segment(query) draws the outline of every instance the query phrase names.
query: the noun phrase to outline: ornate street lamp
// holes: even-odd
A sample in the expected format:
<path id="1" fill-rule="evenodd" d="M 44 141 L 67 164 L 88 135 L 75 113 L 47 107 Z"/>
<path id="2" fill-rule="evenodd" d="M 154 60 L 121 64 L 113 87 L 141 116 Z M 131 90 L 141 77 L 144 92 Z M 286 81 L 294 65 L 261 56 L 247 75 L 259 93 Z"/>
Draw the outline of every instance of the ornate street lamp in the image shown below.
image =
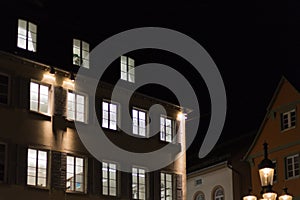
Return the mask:
<path id="1" fill-rule="evenodd" d="M 263 144 L 264 148 L 264 158 L 258 166 L 259 170 L 259 174 L 262 188 L 261 194 L 263 198 L 260 198 L 260 200 L 276 200 L 277 196 L 277 193 L 272 190 L 273 180 L 275 167 L 273 162 L 269 159 L 268 158 L 268 145 L 266 142 Z M 282 190 L 284 190 L 284 194 L 283 194 L 277 199 L 282 200 L 291 200 L 294 198 L 287 192 L 287 188 L 286 187 Z M 247 196 L 243 197 L 243 200 L 257 200 L 257 198 L 255 195 L 251 194 L 251 190 L 249 190 L 249 194 Z"/>
<path id="2" fill-rule="evenodd" d="M 260 179 L 261 181 L 261 185 L 262 187 L 266 187 L 270 185 L 272 186 L 273 184 L 274 169 L 275 167 L 273 162 L 269 159 L 268 158 L 268 145 L 266 142 L 263 144 L 264 148 L 264 158 L 258 166 L 259 170 Z"/>
<path id="3" fill-rule="evenodd" d="M 282 190 L 284 190 L 284 194 L 279 197 L 279 200 L 291 200 L 294 198 L 287 192 L 287 188 L 286 187 Z"/>
<path id="4" fill-rule="evenodd" d="M 277 194 L 272 190 L 272 186 L 270 185 L 269 184 L 266 188 L 266 192 L 263 194 L 263 198 L 267 200 L 276 200 Z"/>
<path id="5" fill-rule="evenodd" d="M 257 197 L 252 194 L 250 193 L 252 193 L 252 189 L 249 189 L 249 194 L 247 196 L 243 197 L 243 200 L 257 200 Z"/>

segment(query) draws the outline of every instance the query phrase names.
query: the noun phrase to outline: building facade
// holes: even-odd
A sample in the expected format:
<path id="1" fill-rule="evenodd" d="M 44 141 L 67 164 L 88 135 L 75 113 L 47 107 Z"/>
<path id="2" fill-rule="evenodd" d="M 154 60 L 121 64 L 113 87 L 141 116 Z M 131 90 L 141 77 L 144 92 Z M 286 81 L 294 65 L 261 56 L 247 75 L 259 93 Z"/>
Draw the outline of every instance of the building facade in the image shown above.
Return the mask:
<path id="1" fill-rule="evenodd" d="M 185 119 L 182 115 L 183 108 L 167 102 L 138 93 L 134 94 L 129 105 L 124 105 L 110 100 L 113 85 L 104 82 L 100 83 L 100 90 L 92 96 L 74 85 L 74 77 L 79 68 L 90 70 L 90 59 L 89 54 L 94 42 L 72 37 L 77 34 L 64 35 L 69 50 L 58 48 L 58 54 L 48 53 L 56 46 L 48 41 L 49 49 L 40 41 L 46 41 L 49 35 L 46 30 L 48 24 L 43 21 L 44 14 L 39 20 L 38 14 L 30 19 L 26 15 L 9 17 L 4 24 L 7 34 L 0 53 L 0 109 L 2 125 L 0 133 L 0 199 L 6 200 L 11 199 L 56 199 L 150 199 L 186 199 Z M 170 144 L 171 148 L 180 156 L 164 168 L 154 171 L 147 171 L 147 166 L 136 165 L 131 162 L 131 172 L 123 172 L 118 160 L 103 159 L 99 161 L 91 155 L 83 144 L 76 130 L 75 122 L 84 125 L 99 124 L 109 139 L 122 148 L 135 152 L 146 152 L 158 149 Z M 135 80 L 134 68 L 135 60 L 131 57 L 121 55 L 118 61 L 118 73 L 110 76 L 116 79 L 121 79 L 126 84 L 134 84 Z M 120 128 L 123 121 L 120 110 L 125 106 L 129 106 L 132 118 L 131 124 L 132 132 L 127 134 Z M 167 110 L 164 115 L 159 113 L 150 119 L 149 110 L 153 104 L 161 104 Z M 148 134 L 150 121 L 159 125 L 159 132 L 153 136 Z M 95 100 L 96 114 L 89 112 L 89 103 Z M 122 92 L 129 93 L 125 87 Z"/>
<path id="2" fill-rule="evenodd" d="M 275 165 L 275 169 L 273 189 L 279 196 L 283 193 L 282 189 L 287 186 L 288 192 L 292 194 L 296 200 L 300 198 L 300 194 L 299 190 L 300 180 L 299 155 L 300 150 L 299 117 L 300 94 L 297 85 L 298 80 L 296 80 L 294 85 L 285 78 L 283 76 L 269 105 L 264 121 L 263 121 L 254 141 L 244 158 L 246 160 L 251 164 L 251 172 L 253 193 L 258 196 L 260 195 L 261 185 L 258 170 L 258 164 L 262 161 L 264 153 L 263 150 L 263 145 L 266 141 L 268 145 L 268 156 L 270 160 L 272 160 Z"/>
<path id="3" fill-rule="evenodd" d="M 250 168 L 247 162 L 242 161 L 243 156 L 248 149 L 254 135 L 254 131 L 247 134 L 243 134 L 239 137 L 218 143 L 210 154 L 205 158 L 200 159 L 197 163 L 188 168 L 187 181 L 187 198 L 190 200 L 237 200 L 242 199 L 244 193 L 246 193 L 251 185 L 251 181 Z"/>

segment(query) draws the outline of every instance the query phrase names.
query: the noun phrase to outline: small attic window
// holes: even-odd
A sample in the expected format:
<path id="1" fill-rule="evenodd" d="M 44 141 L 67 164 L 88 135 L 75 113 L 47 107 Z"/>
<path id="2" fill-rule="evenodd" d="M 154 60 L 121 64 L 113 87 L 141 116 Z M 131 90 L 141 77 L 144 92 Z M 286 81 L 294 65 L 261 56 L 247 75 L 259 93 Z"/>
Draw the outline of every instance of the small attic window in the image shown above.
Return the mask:
<path id="1" fill-rule="evenodd" d="M 283 113 L 281 113 L 281 130 L 283 131 L 291 129 L 296 127 L 296 110 L 294 109 L 291 110 Z"/>

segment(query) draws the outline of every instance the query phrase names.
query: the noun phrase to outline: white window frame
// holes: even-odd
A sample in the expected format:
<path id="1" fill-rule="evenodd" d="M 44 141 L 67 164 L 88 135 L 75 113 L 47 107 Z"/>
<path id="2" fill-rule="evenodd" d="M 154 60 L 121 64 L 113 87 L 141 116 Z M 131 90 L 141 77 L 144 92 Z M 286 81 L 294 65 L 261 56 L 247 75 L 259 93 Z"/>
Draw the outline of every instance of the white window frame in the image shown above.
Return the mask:
<path id="1" fill-rule="evenodd" d="M 18 47 L 29 51 L 36 52 L 37 50 L 37 25 L 33 23 L 26 20 L 20 19 L 18 19 L 18 30 L 17 41 L 17 45 Z M 25 28 L 21 26 L 23 25 L 21 24 L 25 24 Z"/>
<path id="2" fill-rule="evenodd" d="M 290 179 L 295 178 L 300 176 L 300 166 L 299 168 L 300 162 L 300 158 L 299 154 L 293 154 L 295 155 L 287 156 L 285 160 L 286 174 L 286 179 Z M 290 165 L 292 166 L 292 170 L 290 170 L 289 171 L 288 166 L 289 168 L 288 161 L 290 158 L 292 162 Z M 293 173 L 292 176 L 289 176 L 289 172 L 292 172 Z M 298 164 L 298 168 L 296 170 L 295 165 L 296 164 Z M 295 162 L 295 159 L 297 156 L 298 162 Z M 298 175 L 296 175 L 296 171 L 298 171 Z"/>
<path id="3" fill-rule="evenodd" d="M 4 103 L 0 102 L 1 105 L 8 105 L 10 101 L 10 76 L 6 74 L 2 73 L 0 73 L 0 76 L 7 77 L 8 80 L 7 84 L 7 93 L 1 93 L 1 90 L 0 92 L 0 96 L 2 96 L 6 97 L 7 103 Z M 2 84 L 0 83 L 1 86 L 5 87 L 6 85 L 4 84 Z"/>
<path id="4" fill-rule="evenodd" d="M 86 172 L 87 167 L 86 158 L 79 156 L 71 155 L 67 155 L 66 158 L 66 190 L 67 192 L 71 192 L 86 193 L 87 174 L 87 170 Z M 82 181 L 78 183 L 76 171 L 78 168 L 82 168 Z M 83 184 L 82 185 L 82 191 L 81 189 L 77 189 L 77 183 Z M 78 165 L 78 160 L 82 160 L 82 166 Z M 73 158 L 73 163 L 69 163 L 70 159 L 68 158 Z M 75 179 L 73 180 L 75 181 L 70 181 L 71 178 Z M 71 177 L 67 177 L 70 175 L 72 175 Z"/>
<path id="5" fill-rule="evenodd" d="M 160 121 L 160 140 L 166 142 L 172 143 L 174 138 L 175 128 L 175 120 L 174 120 L 170 117 L 169 117 L 162 115 L 161 114 Z M 171 134 L 167 134 L 167 129 L 170 127 L 168 127 L 166 122 L 169 121 L 170 121 L 171 129 Z M 171 137 L 168 139 L 167 135 Z"/>
<path id="6" fill-rule="evenodd" d="M 67 95 L 67 119 L 70 120 L 76 121 L 84 123 L 87 123 L 87 107 L 88 99 L 86 94 L 81 93 L 70 90 L 68 90 Z M 84 111 L 83 114 L 83 120 L 79 120 L 79 113 L 78 108 L 79 106 L 83 106 Z M 83 105 L 78 103 L 78 96 L 83 97 L 84 101 L 84 103 Z M 74 101 L 70 101 L 70 94 L 73 94 L 74 96 Z M 71 107 L 74 107 L 74 110 L 71 110 L 70 105 L 71 103 L 75 104 Z M 74 116 L 71 116 L 70 112 L 74 112 Z"/>
<path id="7" fill-rule="evenodd" d="M 214 200 L 224 200 L 225 198 L 224 189 L 223 188 L 219 186 L 220 187 L 217 187 L 214 191 L 213 196 Z M 222 194 L 217 194 L 217 193 L 220 189 L 222 192 Z"/>
<path id="8" fill-rule="evenodd" d="M 0 183 L 2 183 L 6 182 L 7 170 L 6 172 L 7 168 L 7 154 L 8 156 L 7 149 L 7 144 L 2 142 L 0 142 L 0 145 L 3 145 L 4 149 L 4 153 L 3 151 L 4 156 L 3 163 L 4 161 L 3 166 L 3 180 L 0 179 Z"/>
<path id="9" fill-rule="evenodd" d="M 107 101 L 109 100 L 103 100 L 102 103 L 102 127 L 105 128 L 112 130 L 118 130 L 119 124 L 119 104 L 115 102 Z M 115 113 L 111 111 L 111 106 L 115 106 L 116 107 L 116 111 Z M 108 110 L 104 110 L 104 104 L 107 104 L 108 106 Z M 115 121 L 114 120 L 112 116 L 115 115 Z M 113 122 L 115 122 L 115 128 L 113 126 Z M 107 116 L 105 116 L 105 113 L 107 113 Z M 105 122 L 105 120 L 107 122 L 107 126 Z"/>
<path id="10" fill-rule="evenodd" d="M 89 69 L 90 65 L 90 57 L 89 59 L 90 53 L 90 44 L 82 40 L 76 39 L 74 37 L 73 42 L 73 65 L 81 66 L 87 69 Z M 78 43 L 79 43 L 79 45 L 75 44 Z M 78 51 L 80 52 L 75 52 Z M 79 60 L 76 60 L 77 59 Z"/>
<path id="11" fill-rule="evenodd" d="M 281 130 L 284 131 L 295 128 L 296 126 L 297 115 L 296 110 L 297 109 L 294 109 L 290 110 L 281 114 Z M 294 116 L 295 114 L 293 121 L 292 118 L 292 113 L 294 113 Z M 294 123 L 295 125 L 291 125 Z M 287 117 L 286 119 L 284 118 Z M 288 121 L 285 121 L 286 120 Z M 286 126 L 288 127 L 285 127 Z"/>
<path id="12" fill-rule="evenodd" d="M 120 78 L 123 80 L 133 83 L 135 82 L 135 60 L 127 56 L 121 56 L 120 61 Z"/>
<path id="13" fill-rule="evenodd" d="M 164 200 L 169 200 L 173 199 L 174 193 L 174 177 L 172 173 L 162 172 L 160 172 L 160 180 L 161 198 L 159 199 Z M 167 188 L 167 185 L 170 185 L 171 188 Z M 169 181 L 167 177 L 171 178 L 169 179 Z M 170 192 L 167 191 L 170 190 Z M 169 196 L 168 194 L 169 192 Z"/>
<path id="14" fill-rule="evenodd" d="M 119 181 L 118 168 L 118 164 L 114 162 L 106 161 L 102 161 L 102 194 L 106 196 L 117 196 L 118 194 L 118 187 Z M 116 177 L 113 177 L 113 173 L 115 173 L 114 176 Z M 113 192 L 113 189 L 115 189 L 115 192 Z M 105 186 L 105 182 L 107 183 Z M 106 172 L 106 176 L 105 174 Z"/>
<path id="15" fill-rule="evenodd" d="M 48 151 L 44 150 L 37 149 L 33 148 L 28 148 L 27 155 L 27 185 L 30 186 L 45 188 L 49 187 L 48 186 L 48 179 L 49 161 L 49 155 Z M 40 159 L 40 153 L 46 154 L 46 162 L 45 166 L 43 166 L 47 168 L 43 168 L 40 164 L 43 160 L 44 162 L 45 160 Z M 44 179 L 45 179 L 45 185 L 43 185 L 39 184 L 39 178 Z M 34 158 L 30 157 L 30 152 L 34 153 L 35 151 L 36 157 Z M 33 177 L 34 179 L 34 184 L 30 183 L 30 177 Z M 41 172 L 45 173 L 44 174 L 44 176 L 41 176 Z M 32 171 L 32 168 L 33 169 L 35 170 Z M 35 172 L 35 174 L 31 174 Z"/>
<path id="16" fill-rule="evenodd" d="M 33 79 L 30 83 L 30 88 L 29 86 L 30 94 L 29 107 L 31 111 L 37 112 L 40 113 L 47 115 L 51 114 L 50 113 L 50 106 L 51 102 L 50 93 L 51 86 L 47 84 L 38 82 L 39 81 L 33 81 Z M 41 96 L 44 94 L 41 94 L 41 85 L 42 87 L 46 87 L 48 88 L 47 99 L 47 112 L 45 112 L 41 111 L 41 106 L 42 102 L 41 101 Z M 33 99 L 32 88 L 32 84 L 37 84 L 38 86 L 38 90 L 37 94 L 38 98 L 37 100 Z M 37 101 L 37 109 L 36 109 L 32 107 L 32 101 Z"/>
<path id="17" fill-rule="evenodd" d="M 205 200 L 205 195 L 202 191 L 198 191 L 200 192 L 197 192 L 194 200 Z"/>
<path id="18" fill-rule="evenodd" d="M 142 137 L 147 137 L 148 135 L 148 112 L 145 110 L 139 108 L 133 107 L 132 110 L 132 129 L 133 127 L 132 131 L 133 135 L 136 135 Z M 144 126 L 145 131 L 145 135 L 143 135 L 141 131 L 144 128 L 142 127 L 141 126 L 141 125 L 143 121 L 144 120 L 140 119 L 140 113 L 144 113 L 145 115 L 145 128 Z M 134 117 L 134 111 L 137 111 L 137 118 Z M 137 123 L 135 126 L 135 118 Z M 135 127 L 137 128 L 137 132 L 135 131 Z"/>
<path id="19" fill-rule="evenodd" d="M 147 176 L 146 169 L 142 167 L 134 166 L 132 168 L 132 199 L 136 199 L 143 200 L 147 199 Z M 140 192 L 142 187 L 144 187 L 144 191 L 144 196 L 139 195 L 142 194 L 143 194 L 142 192 Z M 144 182 L 142 184 L 141 182 L 142 178 L 144 178 Z M 137 173 L 134 173 L 134 172 L 136 169 Z M 137 188 L 135 193 L 135 186 Z M 140 173 L 143 171 L 144 171 L 144 173 Z M 135 180 L 134 176 L 135 178 L 136 176 L 136 182 Z M 136 193 L 137 195 L 135 196 L 134 194 Z"/>

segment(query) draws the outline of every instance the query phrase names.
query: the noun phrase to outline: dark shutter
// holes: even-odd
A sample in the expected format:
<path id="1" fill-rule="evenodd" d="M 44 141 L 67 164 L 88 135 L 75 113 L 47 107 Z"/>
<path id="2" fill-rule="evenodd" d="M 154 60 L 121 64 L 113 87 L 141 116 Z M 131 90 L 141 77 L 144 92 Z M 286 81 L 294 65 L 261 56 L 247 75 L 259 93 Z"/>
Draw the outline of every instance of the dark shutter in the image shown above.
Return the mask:
<path id="1" fill-rule="evenodd" d="M 52 188 L 58 189 L 65 190 L 66 182 L 66 153 L 63 153 L 54 151 L 52 152 L 51 171 L 51 178 L 52 182 L 51 184 Z"/>
<path id="2" fill-rule="evenodd" d="M 30 105 L 29 107 L 30 99 L 29 101 L 30 95 L 30 83 L 29 79 L 22 78 L 21 77 L 19 82 L 20 84 L 19 88 L 20 86 L 20 95 L 19 102 L 20 108 L 22 108 L 28 110 L 29 110 Z"/>
<path id="3" fill-rule="evenodd" d="M 182 175 L 180 174 L 176 174 L 176 199 L 179 200 L 183 199 L 182 188 Z"/>
<path id="4" fill-rule="evenodd" d="M 22 145 L 18 145 L 17 148 L 17 179 L 17 185 L 25 185 L 27 180 L 27 153 L 28 151 L 26 147 Z"/>
<path id="5" fill-rule="evenodd" d="M 54 87 L 54 115 L 61 116 L 66 116 L 66 112 L 67 96 L 67 91 L 61 87 Z"/>

